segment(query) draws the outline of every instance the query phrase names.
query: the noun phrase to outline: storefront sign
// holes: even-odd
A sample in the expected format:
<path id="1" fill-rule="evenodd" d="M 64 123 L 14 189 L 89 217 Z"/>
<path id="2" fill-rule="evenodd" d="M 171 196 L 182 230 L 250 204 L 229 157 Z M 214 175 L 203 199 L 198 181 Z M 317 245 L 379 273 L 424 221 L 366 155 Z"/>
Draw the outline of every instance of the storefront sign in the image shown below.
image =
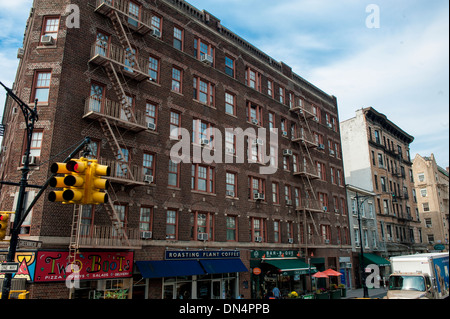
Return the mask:
<path id="1" fill-rule="evenodd" d="M 257 268 L 253 268 L 253 274 L 256 275 L 260 275 L 261 273 L 261 268 L 255 267 Z"/>
<path id="2" fill-rule="evenodd" d="M 256 250 L 251 252 L 251 258 L 261 258 L 265 259 L 274 258 L 287 258 L 298 257 L 299 252 L 294 250 L 279 251 L 275 250 Z"/>
<path id="3" fill-rule="evenodd" d="M 177 251 L 167 250 L 165 253 L 165 260 L 187 260 L 191 259 L 195 260 L 200 259 L 221 259 L 236 258 L 240 258 L 240 251 L 236 250 L 195 250 L 189 250 Z"/>
<path id="4" fill-rule="evenodd" d="M 133 252 L 82 252 L 76 255 L 76 262 L 79 268 L 79 280 L 95 280 L 117 278 L 126 278 L 132 276 L 133 256 Z M 65 281 L 67 277 L 73 272 L 73 268 L 68 263 L 68 252 L 60 251 L 38 251 L 34 282 L 46 282 Z"/>

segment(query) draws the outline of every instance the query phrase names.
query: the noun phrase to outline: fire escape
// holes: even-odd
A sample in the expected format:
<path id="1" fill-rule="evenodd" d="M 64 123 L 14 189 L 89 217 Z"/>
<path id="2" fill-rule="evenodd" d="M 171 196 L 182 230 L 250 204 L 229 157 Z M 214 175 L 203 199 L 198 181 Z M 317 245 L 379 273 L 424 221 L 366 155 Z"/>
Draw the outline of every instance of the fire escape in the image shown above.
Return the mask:
<path id="1" fill-rule="evenodd" d="M 96 41 L 92 46 L 89 63 L 103 68 L 118 99 L 118 102 L 106 99 L 103 94 L 92 94 L 86 100 L 84 118 L 98 121 L 104 137 L 114 154 L 115 160 L 111 160 L 100 158 L 99 163 L 110 166 L 112 171 L 110 181 L 128 185 L 149 185 L 144 180 L 141 168 L 132 166 L 128 162 L 128 150 L 122 136 L 124 132 L 138 133 L 148 129 L 144 114 L 134 111 L 132 99 L 127 93 L 129 82 L 139 83 L 149 79 L 148 69 L 149 61 L 138 57 L 136 50 L 132 45 L 132 34 L 144 35 L 153 29 L 150 26 L 151 17 L 139 7 L 127 0 L 96 0 L 95 12 L 110 20 L 120 45 L 112 44 L 110 36 L 104 37 L 98 35 Z M 77 250 L 84 247 L 119 247 L 128 249 L 140 247 L 140 238 L 139 229 L 125 229 L 123 220 L 120 213 L 116 208 L 117 197 L 112 186 L 108 191 L 108 203 L 104 204 L 104 208 L 111 219 L 113 227 L 88 229 L 83 227 L 81 220 L 83 206 L 75 205 L 74 209 L 70 244 L 69 249 L 69 262 L 74 262 Z"/>
<path id="2" fill-rule="evenodd" d="M 296 210 L 303 213 L 305 225 L 306 225 L 307 214 L 314 227 L 314 231 L 315 235 L 311 234 L 311 243 L 315 242 L 314 238 L 318 238 L 320 235 L 317 225 L 314 218 L 313 213 L 321 213 L 324 211 L 319 200 L 318 200 L 316 192 L 313 186 L 313 181 L 320 178 L 319 177 L 316 166 L 312 158 L 311 153 L 311 149 L 322 147 L 316 141 L 313 132 L 311 131 L 310 122 L 316 120 L 310 104 L 304 100 L 300 99 L 297 105 L 290 109 L 290 111 L 298 116 L 296 136 L 292 136 L 292 141 L 299 144 L 301 153 L 300 162 L 298 166 L 299 168 L 296 172 L 292 173 L 300 178 L 303 184 L 303 190 L 299 207 L 296 207 Z M 307 244 L 309 236 L 305 234 L 305 241 Z"/>

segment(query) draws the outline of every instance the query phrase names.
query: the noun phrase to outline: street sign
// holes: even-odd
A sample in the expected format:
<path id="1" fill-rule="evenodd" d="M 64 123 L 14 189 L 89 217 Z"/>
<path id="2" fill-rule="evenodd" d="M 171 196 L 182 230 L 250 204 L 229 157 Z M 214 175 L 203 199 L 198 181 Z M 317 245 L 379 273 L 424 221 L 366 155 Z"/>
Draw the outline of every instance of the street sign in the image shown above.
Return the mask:
<path id="1" fill-rule="evenodd" d="M 5 263 L 1 263 L 0 266 L 0 273 L 17 273 L 19 269 L 20 264 L 19 263 L 11 262 L 7 262 Z"/>
<path id="2" fill-rule="evenodd" d="M 42 244 L 42 241 L 36 241 L 20 239 L 18 241 L 18 248 L 31 248 L 35 249 L 37 248 L 41 248 Z"/>

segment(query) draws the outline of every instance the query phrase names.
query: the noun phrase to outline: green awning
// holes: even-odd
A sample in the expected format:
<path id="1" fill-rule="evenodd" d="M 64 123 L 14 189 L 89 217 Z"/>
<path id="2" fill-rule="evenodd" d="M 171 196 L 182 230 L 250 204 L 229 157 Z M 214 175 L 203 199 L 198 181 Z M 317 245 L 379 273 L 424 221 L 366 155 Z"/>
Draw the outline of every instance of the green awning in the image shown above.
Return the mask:
<path id="1" fill-rule="evenodd" d="M 282 275 L 298 275 L 309 274 L 310 266 L 306 263 L 298 259 L 278 259 L 270 260 L 272 259 L 267 259 L 263 261 L 263 262 L 271 265 L 279 269 Z M 311 274 L 317 272 L 317 268 L 311 265 Z"/>
<path id="2" fill-rule="evenodd" d="M 390 266 L 390 262 L 386 259 L 377 255 L 369 253 L 364 253 L 364 262 L 366 266 L 371 264 L 375 264 L 379 266 Z"/>

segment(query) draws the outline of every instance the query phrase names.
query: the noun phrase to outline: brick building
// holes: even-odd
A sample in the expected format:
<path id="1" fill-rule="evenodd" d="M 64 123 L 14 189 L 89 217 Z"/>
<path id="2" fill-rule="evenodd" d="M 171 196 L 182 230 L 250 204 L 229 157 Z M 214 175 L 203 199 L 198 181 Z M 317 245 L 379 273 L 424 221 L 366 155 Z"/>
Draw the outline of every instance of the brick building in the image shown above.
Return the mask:
<path id="1" fill-rule="evenodd" d="M 195 298 L 256 297 L 272 285 L 302 291 L 310 288 L 310 271 L 345 268 L 351 254 L 337 104 L 336 98 L 325 93 L 293 72 L 288 65 L 278 62 L 223 26 L 216 17 L 181 0 L 132 1 L 124 0 L 69 1 L 35 0 L 26 28 L 23 47 L 19 52 L 20 62 L 13 90 L 23 100 L 32 104 L 37 97 L 39 117 L 32 141 L 33 166 L 29 176 L 29 184 L 41 185 L 47 180 L 51 163 L 63 160 L 86 135 L 92 138 L 89 156 L 111 167 L 109 201 L 106 205 L 82 206 L 48 202 L 46 195 L 38 201 L 22 226 L 21 238 L 42 242 L 40 249 L 19 249 L 16 259 L 24 265 L 15 278 L 26 278 L 31 298 L 102 298 L 114 293 L 131 298 Z M 2 181 L 18 181 L 25 146 L 23 117 L 12 100 L 8 99 L 3 118 L 5 129 L 0 173 Z M 2 184 L 0 196 L 1 210 L 12 210 L 15 206 L 17 187 Z M 186 139 L 184 133 L 189 131 L 189 156 L 181 164 L 171 160 L 171 149 Z M 65 282 L 70 272 L 69 258 L 75 258 L 80 266 L 81 288 L 68 289 Z M 196 152 L 221 150 L 232 161 L 197 161 Z M 279 133 L 277 138 L 238 134 L 237 130 L 268 128 Z M 275 174 L 262 173 L 269 165 L 277 165 Z M 37 191 L 28 188 L 27 201 L 31 201 Z"/>
<path id="2" fill-rule="evenodd" d="M 384 115 L 369 107 L 356 111 L 356 116 L 340 123 L 345 171 L 346 183 L 359 187 L 376 194 L 374 205 L 376 214 L 378 239 L 377 245 L 378 249 L 377 254 L 383 257 L 388 257 L 419 252 L 423 252 L 425 248 L 422 236 L 422 229 L 415 196 L 413 172 L 409 146 L 415 139 L 391 121 Z"/>

